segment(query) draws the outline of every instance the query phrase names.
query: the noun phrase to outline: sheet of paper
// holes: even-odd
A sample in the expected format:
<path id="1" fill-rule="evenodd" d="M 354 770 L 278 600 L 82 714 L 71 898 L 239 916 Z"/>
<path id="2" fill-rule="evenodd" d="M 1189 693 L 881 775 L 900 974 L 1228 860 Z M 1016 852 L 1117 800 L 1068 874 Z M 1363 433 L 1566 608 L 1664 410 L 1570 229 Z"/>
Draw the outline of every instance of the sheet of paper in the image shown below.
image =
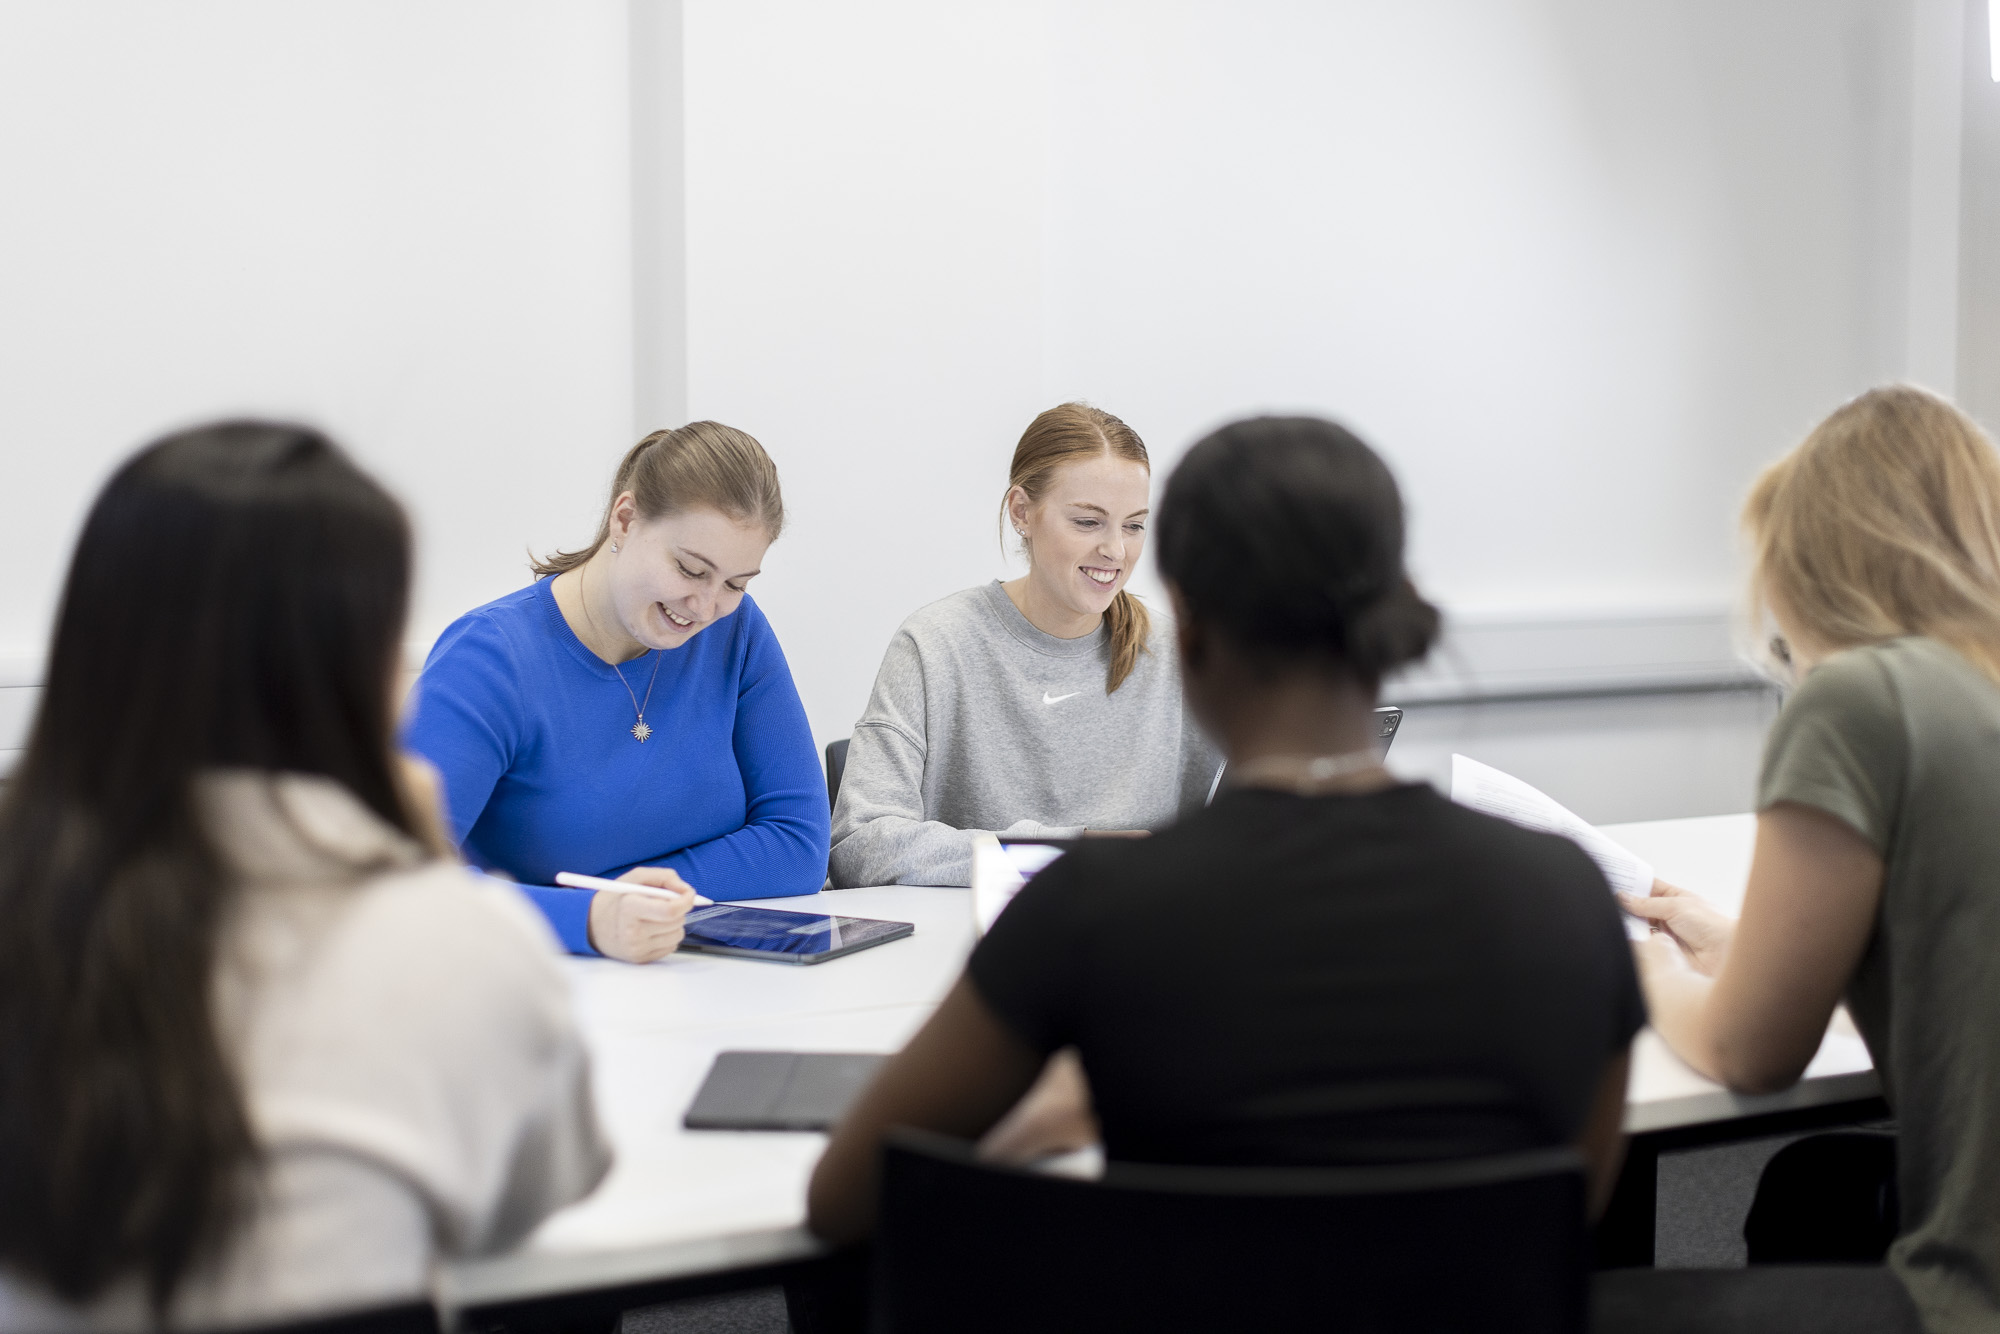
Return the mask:
<path id="1" fill-rule="evenodd" d="M 1460 804 L 1534 830 L 1557 834 L 1575 841 L 1597 864 L 1615 891 L 1638 896 L 1649 895 L 1655 878 L 1652 866 L 1534 787 L 1503 772 L 1456 753 L 1452 758 L 1451 799 Z M 1650 930 L 1649 924 L 1628 916 L 1624 918 L 1628 936 L 1642 939 Z"/>
<path id="2" fill-rule="evenodd" d="M 1003 909 L 1026 883 L 1026 877 L 992 834 L 979 831 L 973 835 L 972 899 L 976 929 L 983 936 Z"/>

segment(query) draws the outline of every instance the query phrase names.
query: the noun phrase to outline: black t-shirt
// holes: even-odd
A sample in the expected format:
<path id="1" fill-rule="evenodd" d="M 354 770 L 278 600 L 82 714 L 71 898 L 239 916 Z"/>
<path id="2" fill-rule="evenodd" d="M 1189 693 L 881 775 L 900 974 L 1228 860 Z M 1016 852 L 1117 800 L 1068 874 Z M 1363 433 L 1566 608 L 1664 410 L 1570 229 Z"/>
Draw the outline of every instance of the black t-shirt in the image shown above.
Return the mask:
<path id="1" fill-rule="evenodd" d="M 1225 1164 L 1346 1164 L 1480 1155 L 1576 1141 L 1606 1062 L 1627 1046 L 1646 1018 L 1628 945 L 1605 878 L 1574 844 L 1457 807 L 1424 784 L 1364 795 L 1304 797 L 1259 790 L 1229 791 L 1203 812 L 1145 840 L 1088 843 L 1052 864 L 1020 892 L 974 951 L 968 968 L 977 991 L 1009 1028 L 1040 1052 L 1079 1047 L 1112 1160 Z"/>

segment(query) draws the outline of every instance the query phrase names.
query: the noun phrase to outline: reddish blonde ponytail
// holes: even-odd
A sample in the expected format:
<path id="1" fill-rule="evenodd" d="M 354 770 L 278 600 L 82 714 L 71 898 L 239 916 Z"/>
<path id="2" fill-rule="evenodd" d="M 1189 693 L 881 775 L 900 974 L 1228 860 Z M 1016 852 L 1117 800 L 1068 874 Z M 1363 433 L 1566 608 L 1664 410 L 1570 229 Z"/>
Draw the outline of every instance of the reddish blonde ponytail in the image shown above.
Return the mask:
<path id="1" fill-rule="evenodd" d="M 1142 603 L 1128 591 L 1121 589 L 1106 614 L 1111 650 L 1107 679 L 1107 694 L 1116 691 L 1134 670 L 1139 654 L 1146 650 L 1150 627 L 1149 613 Z"/>
<path id="2" fill-rule="evenodd" d="M 1084 403 L 1072 401 L 1039 414 L 1022 434 L 1012 460 L 1008 493 L 1019 487 L 1031 503 L 1039 500 L 1061 465 L 1107 454 L 1151 468 L 1147 449 L 1136 432 L 1116 416 Z M 1151 620 L 1145 606 L 1128 591 L 1121 589 L 1104 615 L 1111 645 L 1106 692 L 1113 693 L 1131 676 L 1141 652 L 1146 652 Z M 1008 498 L 1002 496 L 1001 512 L 1004 523 Z"/>

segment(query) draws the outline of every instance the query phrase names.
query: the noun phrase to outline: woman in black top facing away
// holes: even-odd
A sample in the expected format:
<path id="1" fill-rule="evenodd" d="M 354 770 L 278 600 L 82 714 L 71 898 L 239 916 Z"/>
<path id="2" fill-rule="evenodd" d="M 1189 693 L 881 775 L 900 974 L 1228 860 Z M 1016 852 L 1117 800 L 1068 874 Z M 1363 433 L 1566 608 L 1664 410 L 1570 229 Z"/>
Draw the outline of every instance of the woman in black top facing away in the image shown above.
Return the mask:
<path id="1" fill-rule="evenodd" d="M 1596 1205 L 1614 1180 L 1631 1040 L 1645 1018 L 1617 908 L 1601 875 L 1576 846 L 1456 807 L 1427 785 L 1397 783 L 1375 759 L 1372 710 L 1380 677 L 1429 650 L 1439 619 L 1405 577 L 1400 496 L 1383 462 L 1345 429 L 1317 419 L 1255 419 L 1227 427 L 1194 446 L 1171 478 L 1156 521 L 1159 561 L 1175 605 L 1184 688 L 1196 717 L 1228 754 L 1230 787 L 1207 809 L 1143 841 L 1108 841 L 1076 850 L 1033 879 L 999 918 L 930 1022 L 886 1068 L 835 1135 L 811 1183 L 810 1226 L 829 1241 L 859 1241 L 873 1229 L 879 1140 L 887 1126 L 908 1125 L 970 1138 L 986 1135 L 1035 1083 L 1051 1053 L 1077 1047 L 1109 1159 L 1200 1164 L 1342 1164 L 1443 1159 L 1573 1143 L 1586 1156 Z"/>

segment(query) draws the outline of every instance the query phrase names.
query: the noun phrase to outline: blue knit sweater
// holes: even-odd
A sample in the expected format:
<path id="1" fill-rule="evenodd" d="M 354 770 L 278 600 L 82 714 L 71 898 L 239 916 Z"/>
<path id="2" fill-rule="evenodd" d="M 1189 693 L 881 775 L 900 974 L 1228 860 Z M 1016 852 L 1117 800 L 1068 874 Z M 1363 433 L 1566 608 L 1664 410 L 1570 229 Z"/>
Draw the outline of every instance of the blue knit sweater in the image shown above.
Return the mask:
<path id="1" fill-rule="evenodd" d="M 824 883 L 829 843 L 829 804 L 807 720 L 777 638 L 753 599 L 676 650 L 657 651 L 622 665 L 625 679 L 642 701 L 658 664 L 645 719 L 653 733 L 643 744 L 632 735 L 634 704 L 615 672 L 586 648 L 566 624 L 546 578 L 464 615 L 438 638 L 414 693 L 404 741 L 442 774 L 450 830 L 471 863 L 512 876 L 528 890 L 572 953 L 593 953 L 586 933 L 591 892 L 552 886 L 558 870 L 612 877 L 638 865 L 671 867 L 704 895 L 719 900 L 810 894 Z"/>

